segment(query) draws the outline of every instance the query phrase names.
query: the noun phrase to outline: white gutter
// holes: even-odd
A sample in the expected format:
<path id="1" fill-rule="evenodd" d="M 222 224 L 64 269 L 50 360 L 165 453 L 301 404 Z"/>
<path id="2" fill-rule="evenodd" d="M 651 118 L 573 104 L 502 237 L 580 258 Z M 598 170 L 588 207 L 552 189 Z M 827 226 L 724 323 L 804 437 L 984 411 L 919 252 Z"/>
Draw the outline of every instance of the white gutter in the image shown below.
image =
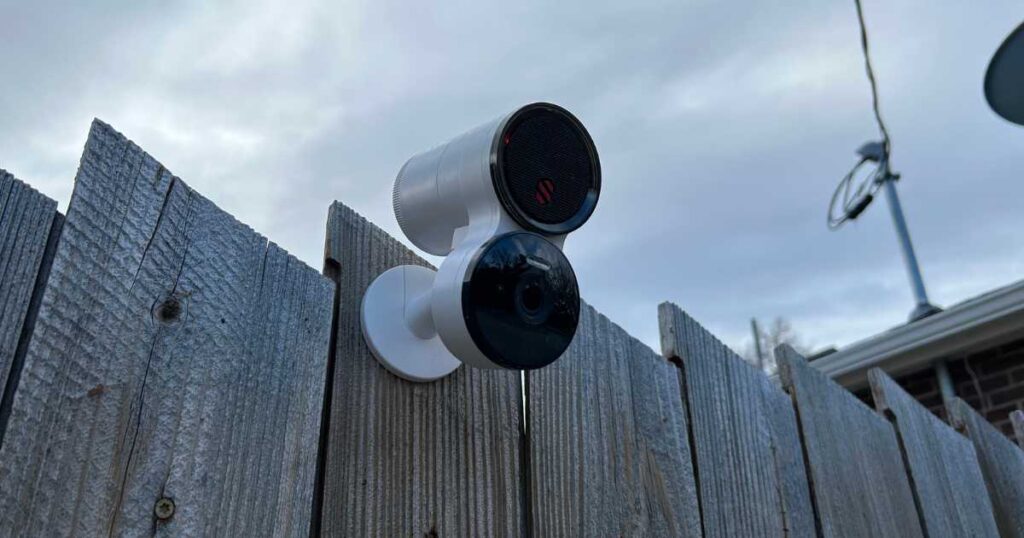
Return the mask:
<path id="1" fill-rule="evenodd" d="M 809 363 L 849 389 L 855 390 L 867 386 L 867 370 L 878 366 L 891 375 L 896 376 L 931 367 L 935 360 L 993 347 L 1024 336 L 1024 281 L 1020 281 L 956 305 L 947 310 L 918 321 L 901 326 L 853 344 L 841 350 Z"/>

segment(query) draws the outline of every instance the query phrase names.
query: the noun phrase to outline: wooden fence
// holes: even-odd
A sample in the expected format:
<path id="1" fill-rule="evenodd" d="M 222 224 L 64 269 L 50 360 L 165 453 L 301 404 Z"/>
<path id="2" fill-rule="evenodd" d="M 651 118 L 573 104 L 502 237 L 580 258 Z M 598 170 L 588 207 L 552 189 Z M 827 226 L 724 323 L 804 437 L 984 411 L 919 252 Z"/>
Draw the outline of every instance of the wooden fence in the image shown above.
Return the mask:
<path id="1" fill-rule="evenodd" d="M 438 383 L 410 384 L 383 370 L 364 345 L 359 326 L 359 299 L 375 276 L 394 265 L 428 263 L 339 202 L 328 211 L 323 276 L 225 213 L 112 128 L 97 120 L 90 131 L 66 218 L 57 213 L 55 203 L 0 170 L 0 536 L 389 536 L 978 537 L 1024 537 L 1024 452 L 959 400 L 950 403 L 951 427 L 929 413 L 881 371 L 870 372 L 874 411 L 820 373 L 789 348 L 777 349 L 781 387 L 741 359 L 682 310 L 666 302 L 659 309 L 663 353 L 657 354 L 586 304 L 575 340 L 559 362 L 528 374 L 462 368 Z M 1013 417 L 1024 444 L 1024 414 Z"/>

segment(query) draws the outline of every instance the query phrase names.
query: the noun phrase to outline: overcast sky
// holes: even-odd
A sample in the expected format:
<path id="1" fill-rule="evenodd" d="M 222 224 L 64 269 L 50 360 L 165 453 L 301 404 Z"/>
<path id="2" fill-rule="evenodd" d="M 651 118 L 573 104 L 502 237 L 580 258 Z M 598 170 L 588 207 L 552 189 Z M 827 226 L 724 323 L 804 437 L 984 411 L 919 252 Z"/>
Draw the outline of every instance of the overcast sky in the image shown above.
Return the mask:
<path id="1" fill-rule="evenodd" d="M 603 167 L 602 199 L 591 221 L 566 242 L 585 299 L 657 350 L 657 303 L 673 300 L 738 350 L 749 340 L 749 317 L 787 316 L 804 339 L 817 346 L 847 344 L 903 322 L 913 305 L 886 207 L 880 200 L 855 224 L 830 233 L 825 226 L 826 203 L 860 143 L 876 137 L 852 0 L 769 2 L 660 1 L 596 2 L 518 0 L 501 2 L 320 1 L 152 2 L 0 2 L 3 37 L 0 43 L 0 165 L 66 206 L 90 121 L 98 116 L 132 139 L 202 194 L 315 267 L 320 268 L 327 206 L 333 198 L 344 202 L 403 240 L 389 205 L 392 180 L 407 157 L 522 104 L 545 99 L 568 107 L 586 124 L 598 147 Z M 999 43 L 1024 17 L 1020 1 L 940 2 L 921 0 L 864 0 L 885 116 L 889 124 L 904 205 L 932 301 L 944 307 L 1024 277 L 1024 129 L 1006 123 L 987 109 L 982 92 L 983 71 Z"/>

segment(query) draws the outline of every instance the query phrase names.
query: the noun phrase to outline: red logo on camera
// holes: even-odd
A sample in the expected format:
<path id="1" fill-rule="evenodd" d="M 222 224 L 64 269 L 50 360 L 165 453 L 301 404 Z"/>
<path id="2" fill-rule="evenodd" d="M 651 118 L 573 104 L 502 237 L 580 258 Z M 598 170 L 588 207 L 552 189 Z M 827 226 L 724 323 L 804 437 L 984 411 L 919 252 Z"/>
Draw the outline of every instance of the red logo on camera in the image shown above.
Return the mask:
<path id="1" fill-rule="evenodd" d="M 555 188 L 555 184 L 552 180 L 545 178 L 538 181 L 535 194 L 536 201 L 541 205 L 547 205 L 552 202 Z"/>

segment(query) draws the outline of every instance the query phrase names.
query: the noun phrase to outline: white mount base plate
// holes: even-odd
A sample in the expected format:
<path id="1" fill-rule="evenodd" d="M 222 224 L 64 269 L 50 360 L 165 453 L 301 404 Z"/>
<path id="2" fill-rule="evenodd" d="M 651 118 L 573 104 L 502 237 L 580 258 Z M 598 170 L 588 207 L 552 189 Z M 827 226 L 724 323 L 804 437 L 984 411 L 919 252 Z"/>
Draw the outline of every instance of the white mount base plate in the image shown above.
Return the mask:
<path id="1" fill-rule="evenodd" d="M 392 373 L 409 381 L 420 382 L 432 381 L 446 376 L 455 370 L 461 363 L 444 345 L 436 333 L 429 339 L 420 338 L 410 330 L 405 309 L 410 306 L 412 300 L 430 293 L 436 272 L 421 266 L 406 265 L 392 268 L 378 276 L 367 289 L 361 305 L 361 321 L 364 339 L 374 356 Z"/>

